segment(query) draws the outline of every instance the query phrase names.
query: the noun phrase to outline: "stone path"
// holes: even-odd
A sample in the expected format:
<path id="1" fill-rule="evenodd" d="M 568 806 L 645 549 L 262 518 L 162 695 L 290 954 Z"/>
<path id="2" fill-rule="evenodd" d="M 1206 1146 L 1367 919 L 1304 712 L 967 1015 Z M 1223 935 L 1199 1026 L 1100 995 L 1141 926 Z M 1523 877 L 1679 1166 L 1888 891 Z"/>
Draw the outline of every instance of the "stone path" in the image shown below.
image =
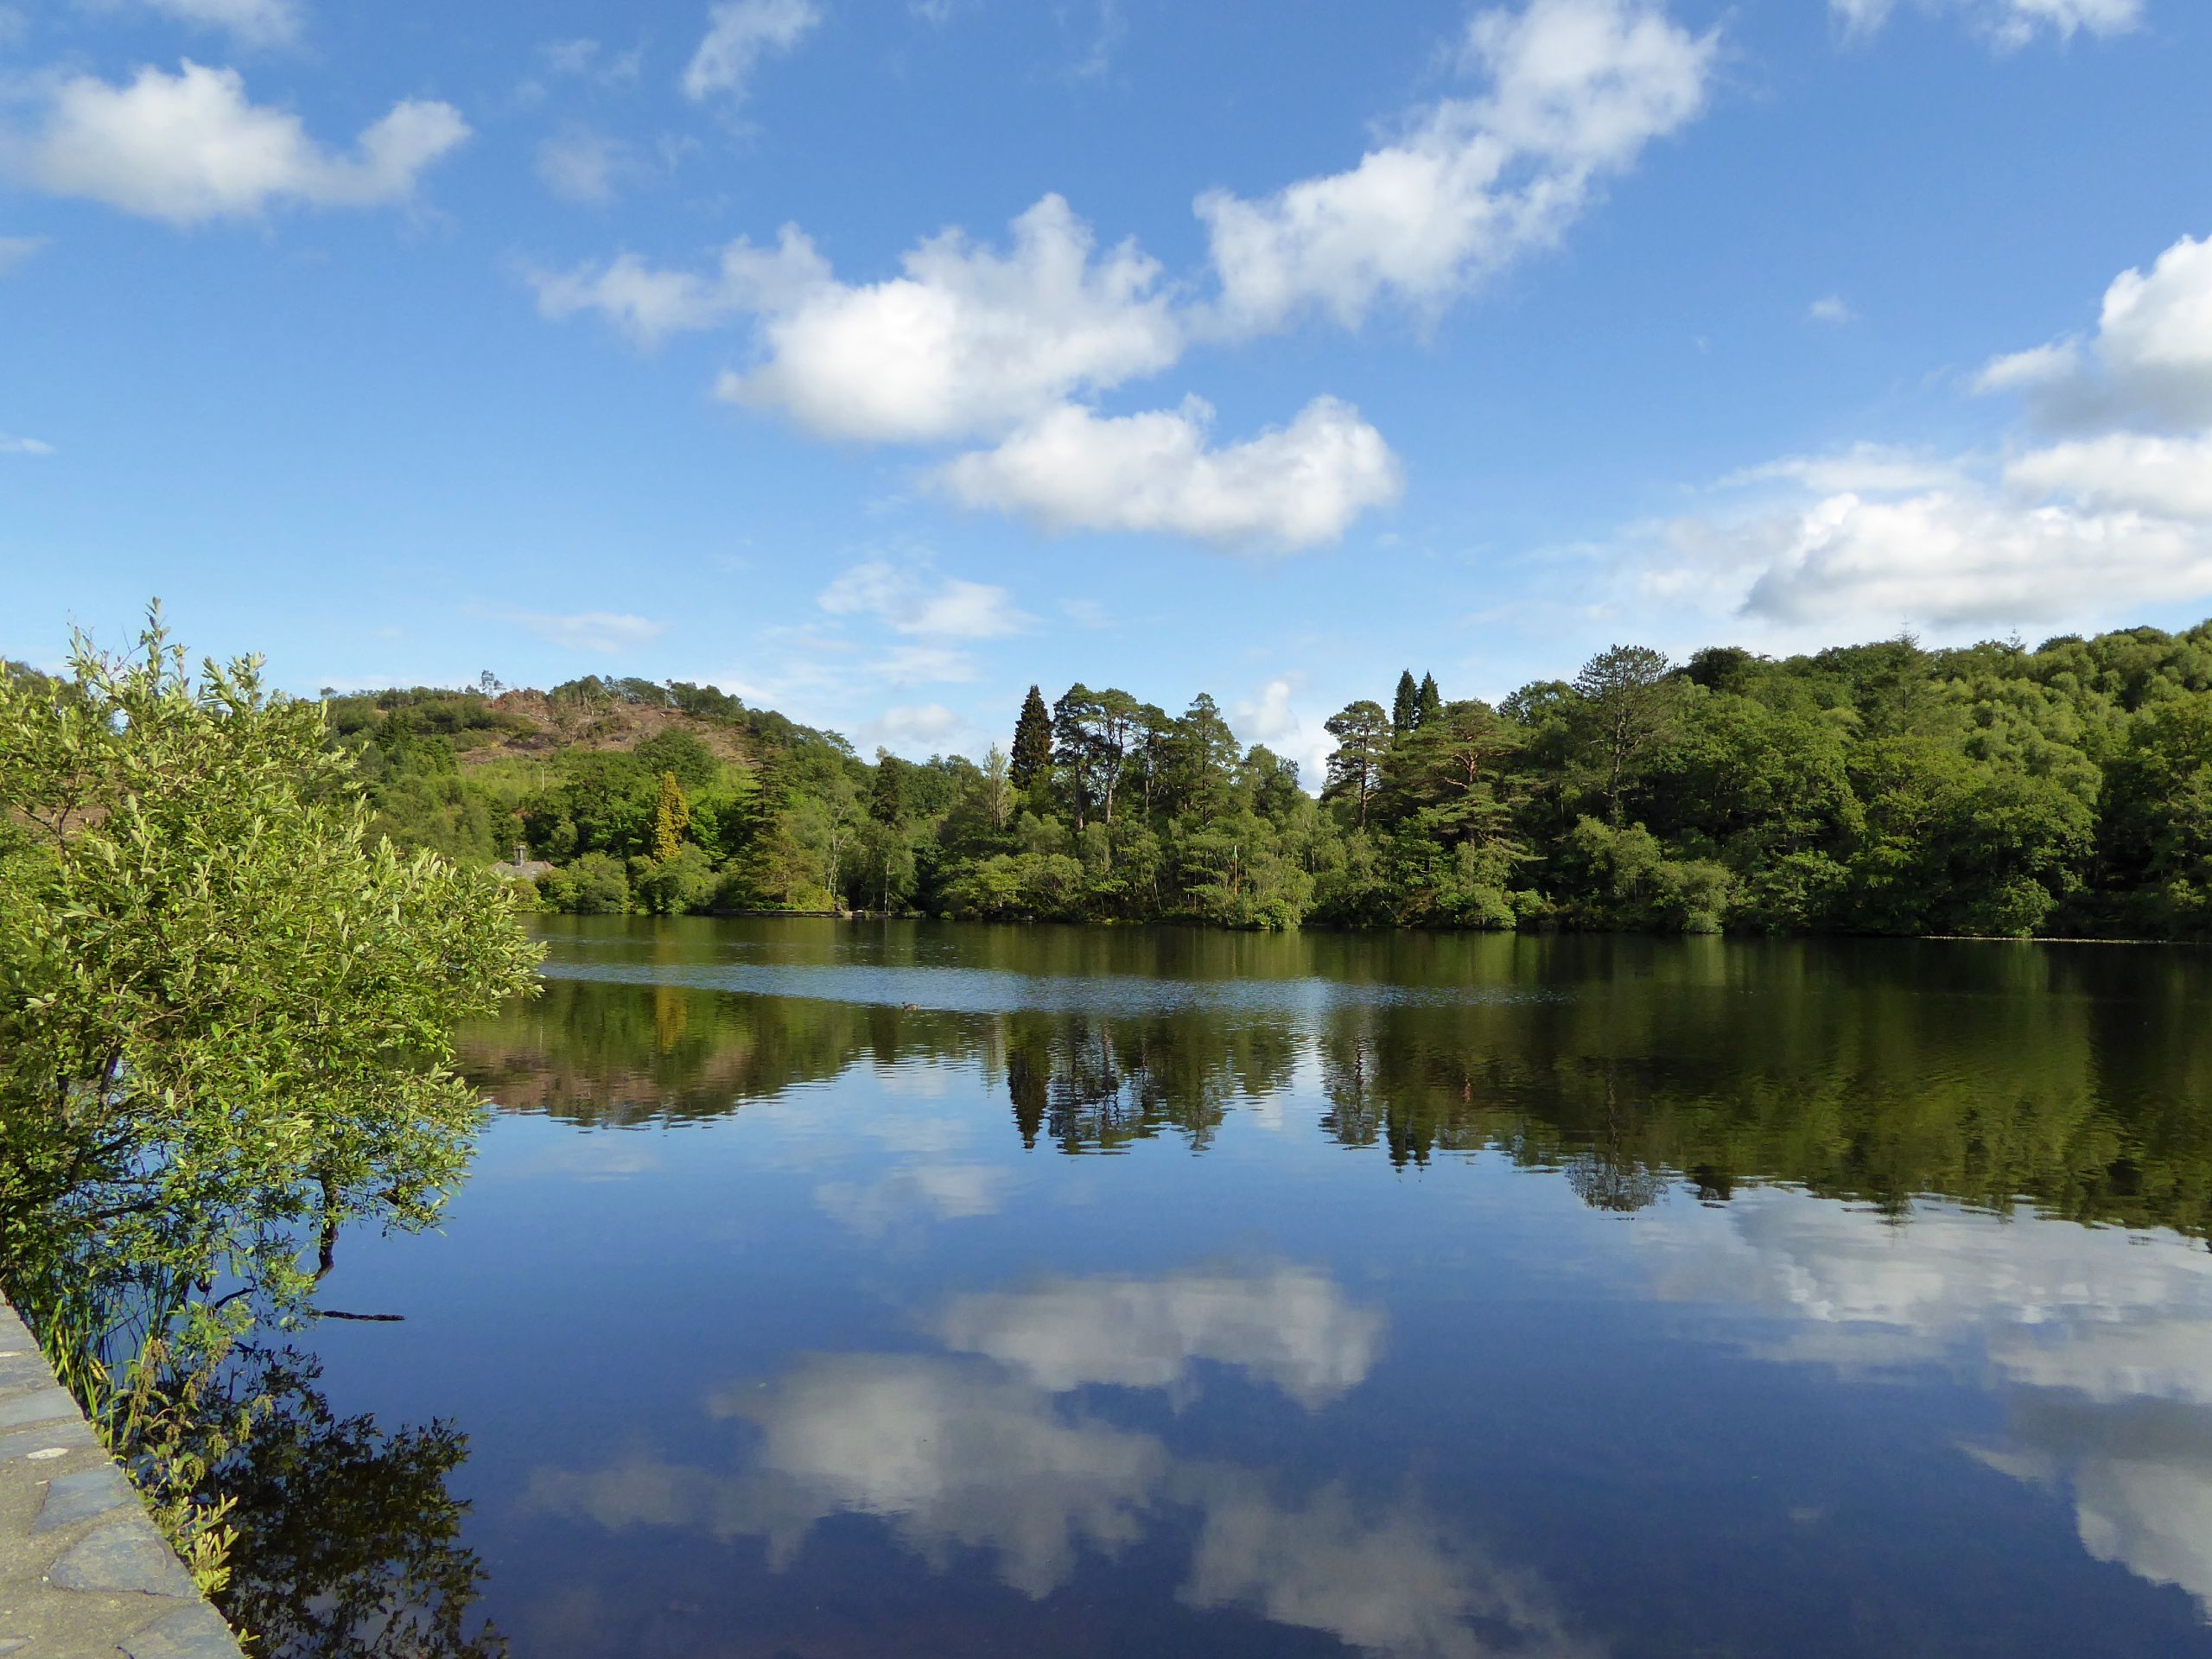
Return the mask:
<path id="1" fill-rule="evenodd" d="M 0 1301 L 0 1655 L 45 1659 L 240 1659 L 240 1649 L 221 1618 L 196 1592 L 184 1567 L 154 1526 L 122 1473 L 99 1445 L 72 1397 L 60 1387 L 14 1310 Z"/>

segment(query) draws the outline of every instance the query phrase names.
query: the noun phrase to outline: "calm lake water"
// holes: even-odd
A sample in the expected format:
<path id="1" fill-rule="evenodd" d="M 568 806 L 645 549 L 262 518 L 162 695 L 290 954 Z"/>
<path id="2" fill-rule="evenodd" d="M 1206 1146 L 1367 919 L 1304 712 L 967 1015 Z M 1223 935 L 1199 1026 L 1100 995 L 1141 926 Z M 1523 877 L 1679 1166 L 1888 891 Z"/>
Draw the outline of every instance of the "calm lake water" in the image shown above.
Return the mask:
<path id="1" fill-rule="evenodd" d="M 1281 939 L 1173 931 L 582 919 L 552 923 L 545 996 L 463 1044 L 499 1114 L 440 1235 L 345 1240 L 327 1304 L 404 1320 L 325 1325 L 315 1336 L 333 1418 L 374 1413 L 342 1484 L 365 1493 L 410 1458 L 373 1549 L 447 1586 L 462 1637 L 489 1618 L 520 1659 L 951 1655 L 2140 1656 L 2212 1653 L 2212 955 L 2177 949 L 1306 934 Z M 468 1551 L 483 1575 L 464 1616 Z"/>

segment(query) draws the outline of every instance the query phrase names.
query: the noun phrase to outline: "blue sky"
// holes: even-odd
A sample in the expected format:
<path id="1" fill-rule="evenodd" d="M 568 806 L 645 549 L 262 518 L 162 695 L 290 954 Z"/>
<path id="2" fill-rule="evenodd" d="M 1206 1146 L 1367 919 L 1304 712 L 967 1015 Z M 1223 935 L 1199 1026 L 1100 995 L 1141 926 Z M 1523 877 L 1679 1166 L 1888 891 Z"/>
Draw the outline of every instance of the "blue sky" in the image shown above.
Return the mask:
<path id="1" fill-rule="evenodd" d="M 1783 650 L 1913 630 L 1930 642 L 2198 620 L 2212 601 L 2212 11 L 2188 0 L 1530 0 L 1499 5 L 1301 0 L 1199 7 L 1131 0 L 724 0 L 721 3 L 341 6 L 327 0 L 18 0 L 0 31 L 0 653 L 51 664 L 73 622 L 119 643 L 151 594 L 195 650 L 262 652 L 288 688 L 623 674 L 702 680 L 911 755 L 1002 741 L 1025 686 L 1114 683 L 1173 709 L 1210 690 L 1240 728 L 1314 765 L 1325 715 L 1413 666 L 1457 695 L 1497 696 L 1617 640 Z"/>

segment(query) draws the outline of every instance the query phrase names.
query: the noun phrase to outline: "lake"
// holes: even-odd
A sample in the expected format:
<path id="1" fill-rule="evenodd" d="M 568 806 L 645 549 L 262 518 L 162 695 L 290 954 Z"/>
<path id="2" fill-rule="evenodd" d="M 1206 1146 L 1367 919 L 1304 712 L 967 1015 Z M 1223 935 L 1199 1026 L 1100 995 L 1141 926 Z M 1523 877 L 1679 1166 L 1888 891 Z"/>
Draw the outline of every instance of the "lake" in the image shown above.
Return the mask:
<path id="1" fill-rule="evenodd" d="M 325 1304 L 385 1318 L 321 1325 L 308 1451 L 272 1460 L 241 1560 L 302 1633 L 329 1622 L 331 1562 L 354 1563 L 346 1618 L 375 1627 L 408 1600 L 421 1651 L 486 1653 L 486 1618 L 520 1659 L 963 1655 L 1821 1656 L 2212 1654 L 2212 956 L 2189 949 L 1312 933 L 1280 938 L 1162 930 L 579 918 L 551 922 L 544 997 L 464 1037 L 465 1060 L 499 1110 L 440 1234 L 343 1239 Z"/>

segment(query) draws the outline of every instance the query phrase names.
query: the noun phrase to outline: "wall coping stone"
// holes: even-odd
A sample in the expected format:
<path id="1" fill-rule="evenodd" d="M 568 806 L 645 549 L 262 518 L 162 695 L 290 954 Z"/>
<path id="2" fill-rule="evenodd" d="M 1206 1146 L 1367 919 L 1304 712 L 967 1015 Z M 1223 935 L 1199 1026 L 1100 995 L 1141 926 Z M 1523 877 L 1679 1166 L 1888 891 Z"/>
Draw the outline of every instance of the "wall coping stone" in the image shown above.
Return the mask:
<path id="1" fill-rule="evenodd" d="M 61 1389 L 15 1310 L 0 1300 L 0 1655 L 45 1659 L 243 1659 L 239 1643 L 213 1607 L 196 1592 L 183 1565 L 149 1518 L 123 1472 L 101 1447 L 72 1396 Z"/>

